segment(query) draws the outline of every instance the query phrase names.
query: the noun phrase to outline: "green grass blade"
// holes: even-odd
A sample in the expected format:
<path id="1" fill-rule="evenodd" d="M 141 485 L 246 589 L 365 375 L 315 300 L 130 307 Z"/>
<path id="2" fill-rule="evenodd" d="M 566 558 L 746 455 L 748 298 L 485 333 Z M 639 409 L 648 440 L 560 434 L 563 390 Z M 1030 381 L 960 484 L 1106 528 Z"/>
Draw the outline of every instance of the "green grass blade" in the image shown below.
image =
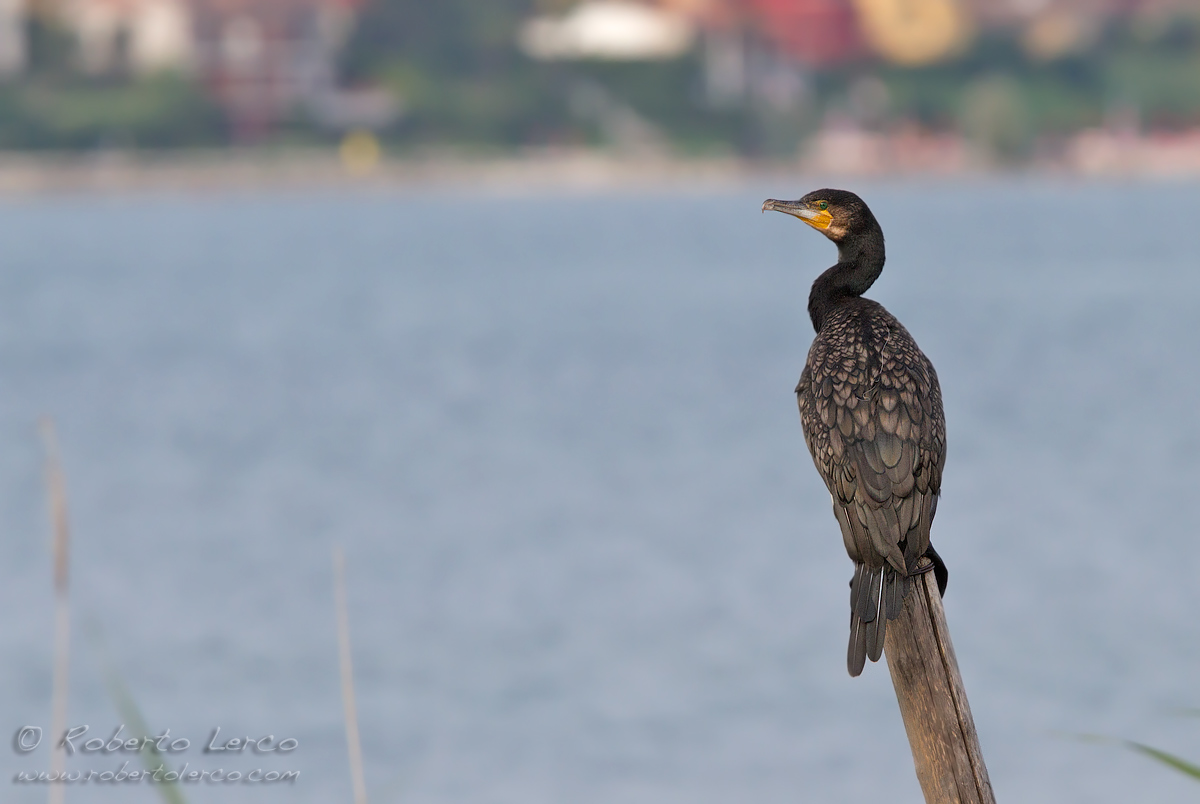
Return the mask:
<path id="1" fill-rule="evenodd" d="M 124 721 L 128 723 L 133 734 L 144 735 L 152 734 L 134 700 L 123 682 L 112 668 L 108 666 L 106 673 L 109 689 L 115 705 Z M 186 800 L 177 782 L 164 782 L 152 784 L 166 804 L 186 804 Z M 163 756 L 152 746 L 147 746 L 139 752 L 139 757 L 147 770 L 152 771 L 162 764 Z"/>
<path id="2" fill-rule="evenodd" d="M 1200 766 L 1168 753 L 1143 744 L 1131 741 L 1125 741 L 1126 746 L 1184 774 L 1200 781 Z"/>
<path id="3" fill-rule="evenodd" d="M 110 660 L 106 652 L 99 623 L 95 621 L 89 621 L 87 630 L 101 664 L 104 678 L 110 695 L 118 712 L 125 724 L 129 726 L 131 734 L 144 735 L 152 734 L 140 710 L 116 668 Z M 177 782 L 162 781 L 151 784 L 165 804 L 188 804 Z M 154 771 L 166 758 L 151 744 L 144 746 L 138 755 L 144 768 L 148 771 Z"/>

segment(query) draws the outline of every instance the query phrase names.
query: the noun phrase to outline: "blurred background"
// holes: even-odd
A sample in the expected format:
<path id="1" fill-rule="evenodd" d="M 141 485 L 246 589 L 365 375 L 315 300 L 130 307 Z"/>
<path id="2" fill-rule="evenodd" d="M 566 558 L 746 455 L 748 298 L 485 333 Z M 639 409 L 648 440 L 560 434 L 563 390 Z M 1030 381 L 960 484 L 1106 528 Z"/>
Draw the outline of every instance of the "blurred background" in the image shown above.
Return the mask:
<path id="1" fill-rule="evenodd" d="M 802 159 L 808 166 L 864 172 L 902 169 L 951 171 L 996 164 L 1047 163 L 1085 170 L 1200 170 L 1200 7 L 1189 0 L 523 0 L 416 2 L 407 0 L 5 0 L 0 6 L 0 150 L 102 151 L 264 147 L 319 148 L 346 143 L 343 155 L 354 167 L 376 160 L 380 146 L 389 154 L 478 153 L 600 148 L 623 154 Z"/>
<path id="2" fill-rule="evenodd" d="M 0 650 L 0 728 L 50 727 L 55 611 L 39 416 L 56 420 L 72 522 L 69 722 L 107 739 L 127 719 L 104 680 L 114 667 L 153 731 L 191 740 L 167 768 L 299 771 L 293 784 L 185 784 L 188 803 L 351 801 L 332 590 L 331 547 L 343 545 L 366 782 L 372 802 L 599 804 L 922 800 L 886 667 L 845 675 L 848 558 L 802 438 L 793 393 L 813 333 L 805 309 L 810 282 L 836 258 L 830 243 L 788 216 L 759 214 L 761 201 L 841 185 L 864 196 L 887 233 L 888 266 L 870 294 L 899 316 L 939 369 L 950 452 L 933 540 L 951 569 L 946 611 L 998 800 L 1037 804 L 1191 800 L 1197 782 L 1114 745 L 1080 743 L 1079 732 L 1130 738 L 1199 760 L 1200 556 L 1191 501 L 1200 482 L 1200 270 L 1200 4 L 1157 0 L 743 0 L 620 2 L 488 0 L 0 0 Z M 0 751 L 0 801 L 45 802 L 47 787 L 13 779 L 49 767 L 48 742 L 28 753 Z M 68 802 L 154 802 L 161 791 L 147 784 L 70 786 Z M 204 753 L 215 727 L 226 737 L 297 739 L 290 755 Z M 72 756 L 67 770 L 117 770 L 123 757 Z"/>

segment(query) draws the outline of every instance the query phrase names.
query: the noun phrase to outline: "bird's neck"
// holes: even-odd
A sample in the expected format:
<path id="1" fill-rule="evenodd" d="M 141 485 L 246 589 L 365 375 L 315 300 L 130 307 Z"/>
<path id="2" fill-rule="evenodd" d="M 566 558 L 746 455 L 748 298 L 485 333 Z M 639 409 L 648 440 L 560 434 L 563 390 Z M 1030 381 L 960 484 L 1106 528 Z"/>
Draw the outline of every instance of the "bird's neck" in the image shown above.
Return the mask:
<path id="1" fill-rule="evenodd" d="M 865 237 L 856 237 L 852 241 L 839 244 L 838 263 L 821 274 L 812 285 L 808 306 L 809 312 L 815 331 L 820 332 L 829 313 L 840 305 L 859 297 L 871 287 L 881 273 L 885 259 L 883 233 L 877 227 Z"/>

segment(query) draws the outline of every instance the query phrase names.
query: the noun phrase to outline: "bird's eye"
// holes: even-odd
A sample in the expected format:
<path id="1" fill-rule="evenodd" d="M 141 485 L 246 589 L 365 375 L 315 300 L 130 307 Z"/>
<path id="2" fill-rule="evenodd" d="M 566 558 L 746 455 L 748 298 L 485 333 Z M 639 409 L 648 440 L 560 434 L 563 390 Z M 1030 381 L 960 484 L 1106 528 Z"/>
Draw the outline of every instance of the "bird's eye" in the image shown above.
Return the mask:
<path id="1" fill-rule="evenodd" d="M 819 209 L 823 211 L 827 210 L 829 205 L 827 201 L 819 201 L 817 205 Z"/>

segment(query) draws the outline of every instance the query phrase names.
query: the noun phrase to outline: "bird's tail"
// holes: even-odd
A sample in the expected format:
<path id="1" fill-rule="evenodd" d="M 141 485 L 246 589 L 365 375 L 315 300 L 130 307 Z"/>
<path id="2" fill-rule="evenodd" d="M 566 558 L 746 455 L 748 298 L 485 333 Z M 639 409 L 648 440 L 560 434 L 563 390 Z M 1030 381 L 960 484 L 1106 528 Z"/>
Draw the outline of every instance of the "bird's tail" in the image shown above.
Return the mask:
<path id="1" fill-rule="evenodd" d="M 873 663 L 879 659 L 883 651 L 887 621 L 896 619 L 901 611 L 910 586 L 910 578 L 897 572 L 888 564 L 878 567 L 869 567 L 864 564 L 856 564 L 850 589 L 851 599 L 851 618 L 847 662 L 849 672 L 852 677 L 860 676 L 868 656 Z"/>

